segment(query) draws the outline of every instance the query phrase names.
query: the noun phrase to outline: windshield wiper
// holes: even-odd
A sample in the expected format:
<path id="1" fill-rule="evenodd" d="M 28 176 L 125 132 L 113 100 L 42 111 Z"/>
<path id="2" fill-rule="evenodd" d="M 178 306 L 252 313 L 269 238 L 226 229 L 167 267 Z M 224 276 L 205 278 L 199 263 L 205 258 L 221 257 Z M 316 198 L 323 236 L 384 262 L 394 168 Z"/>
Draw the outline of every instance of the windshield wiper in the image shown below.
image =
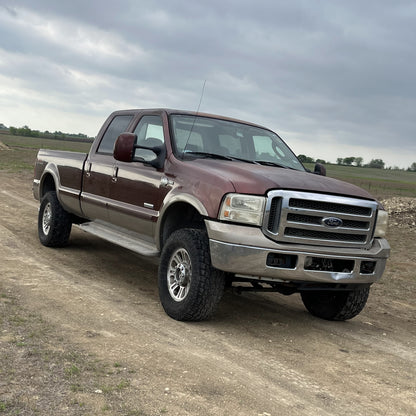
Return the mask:
<path id="1" fill-rule="evenodd" d="M 231 156 L 229 156 L 230 159 L 244 162 L 254 164 L 261 164 L 256 161 L 242 158 Z"/>
<path id="2" fill-rule="evenodd" d="M 256 162 L 262 165 L 269 166 L 277 167 L 287 169 L 297 170 L 296 169 L 285 165 L 270 161 L 266 161 L 256 160 Z"/>
<path id="3" fill-rule="evenodd" d="M 211 153 L 207 152 L 191 151 L 184 151 L 183 154 L 183 156 L 187 155 L 191 155 L 204 157 L 217 159 L 228 160 L 234 160 L 230 157 L 219 154 Z"/>
<path id="4" fill-rule="evenodd" d="M 224 155 L 206 152 L 194 151 L 189 151 L 185 150 L 182 155 L 192 155 L 210 158 L 213 158 L 225 160 L 233 160 L 245 162 L 247 163 L 258 164 L 260 164 L 255 161 L 236 157 L 228 155 Z"/>

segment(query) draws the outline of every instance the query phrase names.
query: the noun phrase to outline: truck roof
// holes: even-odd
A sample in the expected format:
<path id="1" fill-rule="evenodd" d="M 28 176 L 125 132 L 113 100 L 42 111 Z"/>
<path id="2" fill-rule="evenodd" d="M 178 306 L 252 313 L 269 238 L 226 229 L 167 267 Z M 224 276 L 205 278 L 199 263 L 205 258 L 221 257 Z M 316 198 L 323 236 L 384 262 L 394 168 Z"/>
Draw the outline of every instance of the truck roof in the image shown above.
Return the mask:
<path id="1" fill-rule="evenodd" d="M 216 114 L 201 112 L 192 111 L 167 108 L 151 108 L 143 109 L 137 108 L 139 109 L 134 109 L 118 110 L 113 112 L 112 115 L 120 115 L 129 114 L 136 113 L 134 114 L 143 113 L 166 113 L 167 115 L 176 114 L 204 117 L 219 119 L 227 121 L 240 123 L 249 125 L 265 129 L 270 131 L 270 128 L 251 122 L 244 120 L 239 119 Z"/>

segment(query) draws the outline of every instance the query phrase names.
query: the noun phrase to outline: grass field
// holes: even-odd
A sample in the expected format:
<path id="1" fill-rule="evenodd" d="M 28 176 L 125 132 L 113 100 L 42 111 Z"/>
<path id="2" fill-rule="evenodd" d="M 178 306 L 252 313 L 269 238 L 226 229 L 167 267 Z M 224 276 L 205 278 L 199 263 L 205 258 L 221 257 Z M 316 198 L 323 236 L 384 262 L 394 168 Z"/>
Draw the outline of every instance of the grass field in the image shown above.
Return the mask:
<path id="1" fill-rule="evenodd" d="M 326 165 L 327 172 L 327 176 L 342 180 L 356 185 L 368 191 L 377 198 L 385 198 L 397 196 L 416 197 L 416 172 L 403 171 L 399 170 L 378 169 L 349 166 L 343 166 L 331 164 Z M 306 166 L 313 171 L 313 164 Z"/>
<path id="2" fill-rule="evenodd" d="M 348 166 L 331 165 L 326 165 L 328 176 L 349 182 L 361 187 L 367 190 L 377 198 L 382 199 L 397 196 L 416 197 L 416 172 L 363 168 Z M 0 169 L 14 172 L 32 170 L 34 165 L 38 149 L 43 148 L 58 150 L 63 150 L 84 152 L 88 152 L 90 148 L 90 143 L 82 143 L 78 142 L 16 136 L 1 134 L 0 140 L 5 146 L 0 146 Z M 305 166 L 313 171 L 313 164 Z"/>
<path id="3" fill-rule="evenodd" d="M 56 150 L 60 150 L 84 152 L 88 152 L 91 146 L 91 143 L 87 143 L 39 138 L 25 137 L 2 134 L 0 137 L 0 142 L 4 144 L 8 148 L 0 147 L 0 169 L 14 172 L 24 170 L 33 170 L 34 164 L 36 159 L 36 155 L 39 149 L 44 148 Z"/>

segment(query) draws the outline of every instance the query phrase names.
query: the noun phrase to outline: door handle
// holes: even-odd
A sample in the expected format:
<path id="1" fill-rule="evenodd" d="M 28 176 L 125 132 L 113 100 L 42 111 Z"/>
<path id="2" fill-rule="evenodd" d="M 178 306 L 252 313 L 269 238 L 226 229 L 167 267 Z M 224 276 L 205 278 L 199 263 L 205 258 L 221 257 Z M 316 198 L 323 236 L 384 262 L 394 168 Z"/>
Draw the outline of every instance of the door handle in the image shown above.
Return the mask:
<path id="1" fill-rule="evenodd" d="M 115 167 L 114 165 L 113 170 L 112 182 L 115 182 L 113 183 L 117 182 L 118 170 L 119 169 L 116 165 Z"/>
<path id="2" fill-rule="evenodd" d="M 89 177 L 91 176 L 91 172 L 92 164 L 93 163 L 89 162 L 88 163 L 86 171 L 86 176 Z"/>

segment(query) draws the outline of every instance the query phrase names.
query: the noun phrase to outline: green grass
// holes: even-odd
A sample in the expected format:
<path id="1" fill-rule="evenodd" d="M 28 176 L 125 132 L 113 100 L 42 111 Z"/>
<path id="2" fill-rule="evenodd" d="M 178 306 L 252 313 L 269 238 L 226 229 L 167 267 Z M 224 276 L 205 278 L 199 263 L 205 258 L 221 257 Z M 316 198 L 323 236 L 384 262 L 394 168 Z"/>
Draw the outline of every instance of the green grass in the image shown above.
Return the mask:
<path id="1" fill-rule="evenodd" d="M 41 138 L 25 137 L 21 136 L 7 135 L 4 134 L 0 136 L 0 140 L 6 145 L 14 149 L 19 148 L 37 150 L 41 148 L 57 150 L 63 150 L 84 152 L 88 152 L 91 146 L 91 142 L 80 142 L 65 140 L 60 140 Z"/>
<path id="2" fill-rule="evenodd" d="M 396 170 L 367 168 L 360 167 L 326 164 L 327 176 L 348 182 L 358 186 L 368 191 L 377 198 L 381 199 L 398 196 L 411 197 L 416 197 L 416 172 Z M 313 170 L 314 164 L 304 164 L 307 168 Z"/>
<path id="3" fill-rule="evenodd" d="M 8 150 L 0 146 L 0 170 L 4 170 L 15 173 L 18 172 L 31 171 L 33 170 L 38 150 L 42 148 L 54 150 L 61 150 L 83 152 L 88 152 L 91 146 L 90 143 L 47 139 L 43 138 L 37 138 L 17 136 L 2 134 L 0 137 L 1 142 L 8 147 Z"/>

